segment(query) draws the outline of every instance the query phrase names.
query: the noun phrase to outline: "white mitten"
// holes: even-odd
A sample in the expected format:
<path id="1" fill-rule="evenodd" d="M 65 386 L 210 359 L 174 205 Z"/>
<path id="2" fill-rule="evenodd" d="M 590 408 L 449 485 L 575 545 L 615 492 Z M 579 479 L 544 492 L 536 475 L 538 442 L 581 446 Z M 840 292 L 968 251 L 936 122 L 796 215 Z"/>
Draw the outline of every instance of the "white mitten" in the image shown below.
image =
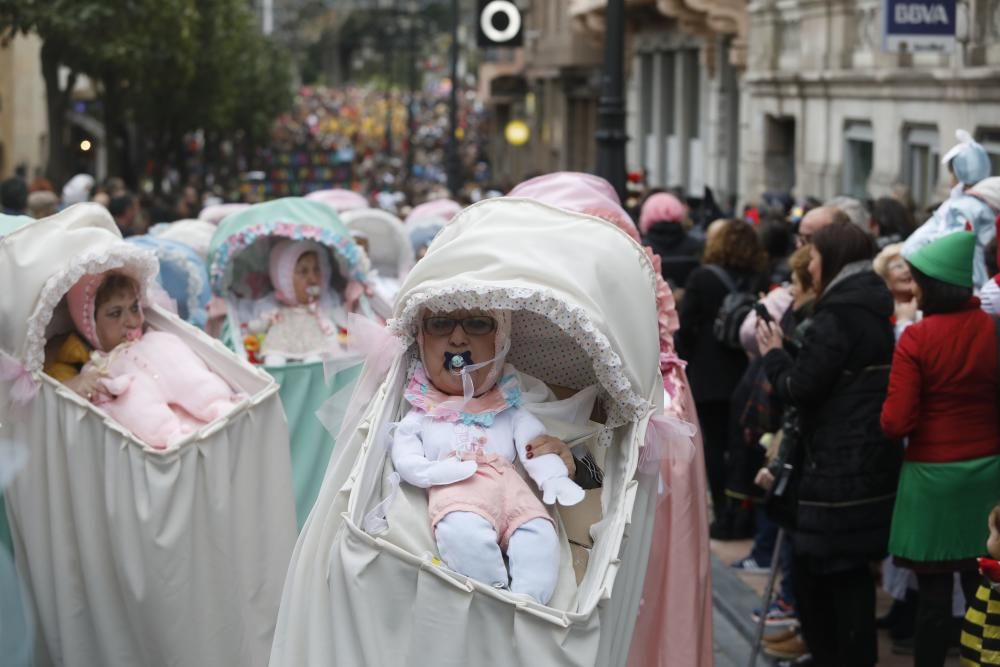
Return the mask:
<path id="1" fill-rule="evenodd" d="M 443 460 L 430 463 L 425 470 L 426 478 L 430 486 L 447 485 L 462 481 L 474 475 L 478 466 L 475 460 L 463 461 L 453 458 Z"/>
<path id="2" fill-rule="evenodd" d="M 1000 316 L 1000 285 L 995 278 L 987 281 L 983 286 L 979 295 L 982 309 L 990 315 L 995 317 Z"/>
<path id="3" fill-rule="evenodd" d="M 571 506 L 577 504 L 583 500 L 585 496 L 584 490 L 567 476 L 548 479 L 541 484 L 541 489 L 543 493 L 543 502 L 550 505 L 557 503 L 564 506 Z"/>

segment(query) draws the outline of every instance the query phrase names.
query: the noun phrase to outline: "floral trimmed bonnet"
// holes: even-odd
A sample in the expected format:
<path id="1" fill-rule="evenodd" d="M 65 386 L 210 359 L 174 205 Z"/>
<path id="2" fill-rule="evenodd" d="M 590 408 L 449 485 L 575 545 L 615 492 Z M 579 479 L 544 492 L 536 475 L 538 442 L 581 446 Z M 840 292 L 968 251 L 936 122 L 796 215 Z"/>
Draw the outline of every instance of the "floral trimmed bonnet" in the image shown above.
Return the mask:
<path id="1" fill-rule="evenodd" d="M 328 289 L 331 281 L 332 272 L 330 259 L 325 247 L 320 244 L 310 240 L 294 240 L 283 239 L 275 244 L 270 253 L 269 260 L 269 275 L 275 290 L 275 297 L 282 303 L 288 305 L 299 305 L 295 296 L 293 278 L 296 264 L 303 255 L 313 251 L 317 256 L 320 269 L 323 290 Z"/>

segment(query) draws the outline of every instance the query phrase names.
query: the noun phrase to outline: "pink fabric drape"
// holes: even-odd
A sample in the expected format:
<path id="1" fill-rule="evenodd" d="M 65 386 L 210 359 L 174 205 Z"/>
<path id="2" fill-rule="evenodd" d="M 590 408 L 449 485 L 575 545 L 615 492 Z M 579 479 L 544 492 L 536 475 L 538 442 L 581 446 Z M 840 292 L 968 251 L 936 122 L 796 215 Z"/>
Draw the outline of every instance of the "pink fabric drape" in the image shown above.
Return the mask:
<path id="1" fill-rule="evenodd" d="M 667 490 L 658 500 L 643 592 L 628 660 L 628 667 L 708 667 L 713 666 L 711 575 L 710 570 L 706 481 L 700 431 L 696 430 L 692 438 L 693 457 L 664 457 L 660 463 L 660 473 Z M 699 424 L 688 382 L 683 368 L 675 367 L 664 381 L 676 387 L 677 395 L 667 413 L 693 424 Z"/>
<path id="2" fill-rule="evenodd" d="M 670 667 L 710 667 L 713 663 L 711 589 L 706 481 L 701 435 L 697 430 L 691 438 L 693 457 L 666 456 L 660 462 L 662 480 L 670 491 L 659 497 L 641 605 L 630 649 L 628 667 L 651 667 L 667 665 L 668 654 Z M 556 206 L 600 217 L 622 229 L 638 242 L 636 226 L 622 207 L 613 187 L 599 176 L 570 172 L 556 172 L 525 181 L 514 188 L 508 195 L 532 198 Z M 667 415 L 695 425 L 699 423 L 683 362 L 676 355 L 672 338 L 680 325 L 673 294 L 661 274 L 661 259 L 648 247 L 643 247 L 655 271 L 661 371 L 665 390 L 672 400 Z"/>

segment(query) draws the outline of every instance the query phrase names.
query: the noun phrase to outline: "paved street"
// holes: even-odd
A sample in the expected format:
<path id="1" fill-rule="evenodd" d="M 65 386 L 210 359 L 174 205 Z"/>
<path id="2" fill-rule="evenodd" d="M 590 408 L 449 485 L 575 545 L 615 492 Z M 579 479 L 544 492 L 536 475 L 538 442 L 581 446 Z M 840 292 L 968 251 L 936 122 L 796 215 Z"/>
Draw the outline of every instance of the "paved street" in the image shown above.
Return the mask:
<path id="1" fill-rule="evenodd" d="M 727 564 L 747 555 L 751 546 L 751 540 L 723 542 L 711 540 L 714 613 L 714 636 L 716 667 L 747 667 L 754 629 L 751 617 L 752 610 L 759 606 L 767 576 L 737 573 Z M 911 667 L 912 657 L 893 654 L 891 642 L 885 631 L 879 631 L 879 667 Z M 885 613 L 890 604 L 890 598 L 879 588 L 877 604 L 879 614 Z M 949 657 L 945 663 L 946 667 L 959 667 L 958 657 Z M 762 655 L 757 662 L 757 667 L 765 667 L 774 663 Z"/>

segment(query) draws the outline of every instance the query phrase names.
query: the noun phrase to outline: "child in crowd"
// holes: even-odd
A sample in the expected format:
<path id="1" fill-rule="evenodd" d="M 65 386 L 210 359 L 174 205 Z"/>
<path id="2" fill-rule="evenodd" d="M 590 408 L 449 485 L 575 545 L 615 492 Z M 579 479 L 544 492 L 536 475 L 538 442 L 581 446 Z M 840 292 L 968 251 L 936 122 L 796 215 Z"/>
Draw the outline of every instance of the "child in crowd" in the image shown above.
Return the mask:
<path id="1" fill-rule="evenodd" d="M 1000 610 L 1000 570 L 995 563 L 984 561 L 980 569 L 984 577 L 973 598 L 968 601 L 969 607 L 966 613 L 961 639 L 961 655 L 962 665 L 979 666 L 1000 665 L 1000 653 L 994 647 L 1000 632 L 1000 624 L 995 620 Z M 990 558 L 994 560 L 1000 559 L 1000 503 L 989 514 L 987 525 L 990 534 L 985 545 Z"/>

